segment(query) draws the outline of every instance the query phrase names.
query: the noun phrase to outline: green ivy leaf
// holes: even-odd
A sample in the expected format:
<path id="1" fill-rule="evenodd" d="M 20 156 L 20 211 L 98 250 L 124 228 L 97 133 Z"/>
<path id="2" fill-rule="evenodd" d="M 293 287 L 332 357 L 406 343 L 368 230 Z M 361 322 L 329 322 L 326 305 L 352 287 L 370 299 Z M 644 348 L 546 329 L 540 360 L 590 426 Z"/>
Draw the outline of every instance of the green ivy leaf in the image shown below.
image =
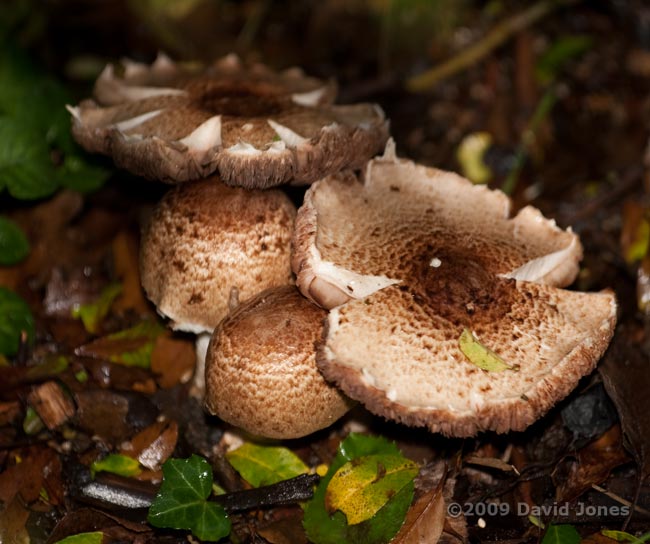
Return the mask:
<path id="1" fill-rule="evenodd" d="M 22 331 L 26 332 L 28 336 L 28 341 L 32 343 L 34 336 L 34 319 L 28 306 L 24 300 L 15 293 L 5 288 L 0 287 L 0 354 L 11 356 L 16 354 L 18 350 Z"/>
<path id="2" fill-rule="evenodd" d="M 170 459 L 163 464 L 163 481 L 160 489 L 148 513 L 148 522 L 157 527 L 191 530 L 194 535 L 202 540 L 215 541 L 227 536 L 230 532 L 231 524 L 225 511 L 220 505 L 206 501 L 211 491 L 213 477 L 211 468 L 206 460 L 193 454 L 189 459 Z"/>
<path id="3" fill-rule="evenodd" d="M 98 472 L 107 472 L 127 477 L 138 476 L 141 472 L 139 463 L 136 459 L 120 454 L 110 454 L 102 459 L 93 462 L 90 467 L 91 475 L 94 476 Z"/>
<path id="4" fill-rule="evenodd" d="M 78 192 L 85 193 L 94 191 L 101 187 L 111 174 L 110 170 L 92 163 L 90 158 L 86 159 L 81 156 L 72 154 L 65 157 L 63 164 L 57 171 L 58 180 L 61 186 Z"/>
<path id="5" fill-rule="evenodd" d="M 42 198 L 51 195 L 58 187 L 58 183 L 52 163 L 49 157 L 49 149 L 42 135 L 22 123 L 17 119 L 6 117 L 0 117 L 0 188 L 6 187 L 11 195 L 15 198 L 27 200 Z"/>
<path id="6" fill-rule="evenodd" d="M 113 302 L 122 292 L 122 284 L 111 284 L 102 291 L 98 300 L 92 303 L 79 305 L 75 306 L 72 310 L 72 317 L 81 319 L 86 330 L 92 334 L 97 333 L 100 323 L 107 315 Z"/>
<path id="7" fill-rule="evenodd" d="M 260 446 L 250 443 L 246 443 L 235 450 L 228 452 L 226 456 L 231 465 L 239 472 L 243 479 L 255 487 L 269 485 L 298 476 L 305 473 L 309 470 L 299 457 L 287 448 L 281 447 Z"/>
<path id="8" fill-rule="evenodd" d="M 104 534 L 100 531 L 95 532 L 88 532 L 70 536 L 56 542 L 55 544 L 102 544 Z"/>
<path id="9" fill-rule="evenodd" d="M 550 525 L 542 540 L 542 544 L 580 544 L 581 538 L 576 529 L 572 525 L 565 524 L 561 525 Z"/>
<path id="10" fill-rule="evenodd" d="M 339 450 L 327 473 L 321 480 L 312 499 L 305 505 L 303 525 L 310 540 L 316 544 L 383 544 L 390 541 L 399 530 L 402 525 L 413 498 L 414 486 L 412 481 L 407 484 L 370 519 L 355 525 L 348 525 L 345 515 L 339 511 L 330 516 L 326 508 L 326 495 L 328 486 L 334 475 L 342 466 L 351 461 L 365 456 L 382 455 L 401 457 L 401 453 L 395 444 L 380 437 L 352 433 L 339 445 Z"/>
<path id="11" fill-rule="evenodd" d="M 498 372 L 508 370 L 518 370 L 518 366 L 507 364 L 501 357 L 478 341 L 470 330 L 465 328 L 459 338 L 459 347 L 461 351 L 471 363 L 483 370 L 491 372 Z"/>
<path id="12" fill-rule="evenodd" d="M 12 265 L 21 261 L 29 254 L 30 246 L 26 236 L 20 228 L 12 221 L 6 218 L 0 216 L 0 265 Z"/>

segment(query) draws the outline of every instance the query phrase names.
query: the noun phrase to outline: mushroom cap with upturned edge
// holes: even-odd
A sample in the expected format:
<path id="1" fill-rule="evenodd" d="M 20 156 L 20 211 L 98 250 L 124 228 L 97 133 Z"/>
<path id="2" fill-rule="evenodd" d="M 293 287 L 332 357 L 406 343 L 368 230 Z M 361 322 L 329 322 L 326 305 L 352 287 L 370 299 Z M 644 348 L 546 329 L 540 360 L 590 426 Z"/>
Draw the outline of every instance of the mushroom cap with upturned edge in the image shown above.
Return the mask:
<path id="1" fill-rule="evenodd" d="M 209 411 L 222 419 L 255 435 L 278 439 L 299 438 L 329 426 L 346 413 L 353 404 L 339 390 L 325 381 L 316 366 L 315 344 L 321 337 L 326 312 L 308 301 L 292 285 L 267 290 L 242 304 L 219 324 L 212 337 L 206 360 L 206 405 Z"/>
<path id="2" fill-rule="evenodd" d="M 180 185 L 169 190 L 156 207 L 142 234 L 140 257 L 141 282 L 146 293 L 162 314 L 170 319 L 172 328 L 195 333 L 211 332 L 228 312 L 230 295 L 233 288 L 237 289 L 241 298 L 248 298 L 268 287 L 292 284 L 290 264 L 290 244 L 296 208 L 284 193 L 278 190 L 252 191 L 226 186 L 216 179 L 207 179 Z"/>
<path id="3" fill-rule="evenodd" d="M 305 295 L 330 310 L 317 360 L 322 373 L 352 398 L 360 401 L 372 412 L 397 421 L 454 436 L 470 436 L 485 429 L 500 432 L 524 429 L 570 392 L 582 377 L 592 371 L 612 337 L 616 318 L 616 302 L 612 292 L 582 293 L 559 289 L 575 280 L 582 251 L 576 234 L 562 230 L 530 206 L 511 217 L 509 200 L 503 193 L 472 184 L 459 176 L 397 159 L 391 145 L 383 157 L 369 162 L 362 180 L 344 173 L 320 181 L 311 186 L 297 215 L 292 259 L 298 287 Z M 473 355 L 464 354 L 461 336 L 472 345 Z M 492 370 L 484 370 L 484 357 L 497 362 Z"/>
<path id="4" fill-rule="evenodd" d="M 110 64 L 95 84 L 95 100 L 86 100 L 71 109 L 73 135 L 85 149 L 111 156 L 117 165 L 147 178 L 173 183 L 202 178 L 217 172 L 225 183 L 248 188 L 265 188 L 286 183 L 306 184 L 344 168 L 359 167 L 382 148 L 388 137 L 388 124 L 381 109 L 373 104 L 331 105 L 336 90 L 334 84 L 307 77 L 296 68 L 277 73 L 260 65 L 245 67 L 235 55 L 229 55 L 200 72 L 191 72 L 161 55 L 151 66 L 125 61 L 123 74 L 119 76 Z"/>

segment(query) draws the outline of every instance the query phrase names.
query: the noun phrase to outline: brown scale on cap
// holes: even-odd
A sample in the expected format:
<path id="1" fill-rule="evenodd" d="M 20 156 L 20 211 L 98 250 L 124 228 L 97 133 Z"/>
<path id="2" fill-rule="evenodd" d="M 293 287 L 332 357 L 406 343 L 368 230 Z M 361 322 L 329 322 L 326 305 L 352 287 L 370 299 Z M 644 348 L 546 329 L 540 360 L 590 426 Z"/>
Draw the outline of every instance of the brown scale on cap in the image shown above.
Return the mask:
<path id="1" fill-rule="evenodd" d="M 278 287 L 259 294 L 241 305 L 222 322 L 215 331 L 209 347 L 206 362 L 206 404 L 209 411 L 226 421 L 256 435 L 281 439 L 302 437 L 330 425 L 348 411 L 352 403 L 339 391 L 325 381 L 316 366 L 315 344 L 321 337 L 325 312 L 302 297 L 295 287 Z"/>
<path id="2" fill-rule="evenodd" d="M 318 363 L 326 378 L 337 383 L 350 397 L 361 401 L 373 412 L 398 421 L 455 436 L 468 436 L 483 430 L 523 430 L 575 387 L 579 378 L 590 372 L 608 345 L 615 325 L 616 303 L 612 293 L 577 293 L 558 289 L 574 281 L 582 251 L 577 235 L 560 229 L 530 206 L 511 218 L 507 196 L 473 184 L 455 175 L 397 160 L 391 148 L 384 157 L 370 162 L 362 183 L 352 175 L 338 175 L 312 185 L 297 215 L 293 262 L 301 292 L 325 307 L 331 308 Z M 458 339 L 466 328 L 516 370 L 482 371 L 461 352 Z"/>
<path id="3" fill-rule="evenodd" d="M 140 262 L 142 283 L 147 295 L 157 307 L 160 313 L 170 318 L 175 329 L 198 333 L 212 330 L 228 312 L 228 303 L 232 288 L 236 288 L 241 298 L 247 298 L 269 287 L 290 284 L 292 280 L 290 265 L 290 243 L 296 209 L 283 192 L 277 190 L 254 191 L 228 187 L 213 178 L 200 181 L 184 184 L 169 191 L 157 206 L 149 222 L 143 230 Z"/>
<path id="4" fill-rule="evenodd" d="M 124 75 L 118 76 L 110 65 L 102 74 L 95 85 L 95 100 L 85 100 L 77 108 L 71 108 L 74 137 L 88 150 L 111 155 L 117 164 L 139 175 L 172 183 L 205 177 L 216 171 L 227 184 L 253 188 L 265 188 L 285 183 L 304 184 L 347 167 L 358 167 L 382 148 L 388 136 L 388 126 L 378 105 L 334 106 L 335 85 L 305 76 L 295 68 L 277 74 L 260 65 L 246 67 L 232 54 L 216 62 L 203 72 L 193 73 L 178 66 L 165 57 L 161 57 L 151 66 L 125 61 Z"/>

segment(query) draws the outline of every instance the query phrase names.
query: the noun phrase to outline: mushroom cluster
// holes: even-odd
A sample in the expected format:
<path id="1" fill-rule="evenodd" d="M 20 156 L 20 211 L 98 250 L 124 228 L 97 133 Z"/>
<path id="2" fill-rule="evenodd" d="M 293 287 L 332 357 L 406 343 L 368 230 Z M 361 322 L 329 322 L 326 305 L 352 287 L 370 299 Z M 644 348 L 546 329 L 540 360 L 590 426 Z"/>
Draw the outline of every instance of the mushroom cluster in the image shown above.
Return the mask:
<path id="1" fill-rule="evenodd" d="M 592 370 L 612 337 L 617 308 L 612 292 L 582 293 L 564 290 L 575 279 L 582 250 L 578 236 L 555 225 L 530 206 L 511 216 L 509 200 L 503 193 L 476 186 L 458 176 L 397 159 L 382 110 L 374 104 L 334 105 L 335 84 L 306 77 L 296 68 L 278 74 L 261 65 L 247 66 L 231 55 L 198 72 L 183 67 L 161 56 L 150 66 L 126 61 L 120 73 L 108 66 L 95 84 L 95 97 L 71 109 L 74 136 L 87 149 L 111 155 L 117 164 L 145 177 L 178 184 L 165 195 L 142 232 L 141 261 L 142 287 L 173 328 L 199 334 L 198 351 L 206 353 L 205 383 L 198 363 L 195 383 L 209 411 L 253 434 L 273 438 L 296 438 L 329 426 L 358 401 L 380 416 L 449 435 L 468 436 L 484 430 L 523 430 L 573 389 L 580 378 Z M 309 185 L 299 211 L 278 185 Z M 384 156 L 373 159 L 385 147 Z"/>

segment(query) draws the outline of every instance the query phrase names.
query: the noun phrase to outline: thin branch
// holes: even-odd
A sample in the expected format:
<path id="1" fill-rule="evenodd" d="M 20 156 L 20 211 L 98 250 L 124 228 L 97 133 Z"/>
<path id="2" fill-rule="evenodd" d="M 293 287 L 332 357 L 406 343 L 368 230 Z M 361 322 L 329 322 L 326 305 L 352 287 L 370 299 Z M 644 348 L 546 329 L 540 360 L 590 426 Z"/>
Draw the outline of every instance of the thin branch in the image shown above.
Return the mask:
<path id="1" fill-rule="evenodd" d="M 412 92 L 424 92 L 428 91 L 441 81 L 473 65 L 502 45 L 514 35 L 537 22 L 558 8 L 576 3 L 580 0 L 541 0 L 522 12 L 514 15 L 495 26 L 486 36 L 457 55 L 421 74 L 407 80 L 406 85 L 407 89 Z"/>

